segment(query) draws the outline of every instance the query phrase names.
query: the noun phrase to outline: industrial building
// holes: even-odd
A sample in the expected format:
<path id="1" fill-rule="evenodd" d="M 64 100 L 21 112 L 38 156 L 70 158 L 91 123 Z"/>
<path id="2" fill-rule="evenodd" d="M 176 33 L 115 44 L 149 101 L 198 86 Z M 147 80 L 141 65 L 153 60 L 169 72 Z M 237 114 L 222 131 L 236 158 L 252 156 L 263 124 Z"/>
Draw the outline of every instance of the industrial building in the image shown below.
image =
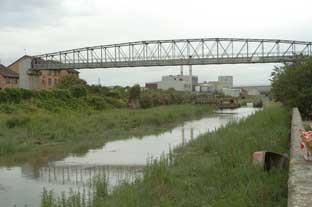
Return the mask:
<path id="1" fill-rule="evenodd" d="M 225 96 L 238 97 L 240 96 L 241 92 L 241 90 L 239 89 L 228 88 L 224 88 L 223 87 L 222 92 Z"/>
<path id="2" fill-rule="evenodd" d="M 198 77 L 196 76 L 177 75 L 174 76 L 172 75 L 168 75 L 170 76 L 163 76 L 162 79 L 158 84 L 158 88 L 163 90 L 167 90 L 171 88 L 175 89 L 177 91 L 193 91 L 195 86 L 198 84 Z"/>
<path id="3" fill-rule="evenodd" d="M 270 86 L 248 86 L 234 87 L 233 80 L 233 76 L 218 76 L 218 81 L 208 81 L 210 82 L 205 81 L 201 83 L 198 82 L 198 77 L 192 75 L 192 69 L 190 66 L 190 75 L 183 75 L 183 69 L 181 66 L 181 72 L 179 75 L 175 75 L 163 76 L 161 81 L 157 82 L 146 83 L 145 87 L 149 89 L 160 89 L 167 90 L 172 88 L 178 91 L 190 91 L 198 93 L 220 94 L 224 94 L 225 96 L 238 97 L 243 94 L 250 96 L 256 96 L 263 92 L 269 92 L 271 88 Z"/>
<path id="4" fill-rule="evenodd" d="M 233 76 L 218 76 L 218 83 L 224 88 L 233 88 Z"/>
<path id="5" fill-rule="evenodd" d="M 224 93 L 224 90 L 222 89 L 232 89 L 233 87 L 233 76 L 219 76 L 218 79 L 218 81 L 212 81 L 200 83 L 195 87 L 195 91 L 201 93 Z M 234 93 L 237 94 L 237 91 Z M 229 92 L 229 90 L 226 91 Z"/>
<path id="6" fill-rule="evenodd" d="M 195 91 L 199 93 L 216 93 L 221 92 L 222 88 L 221 83 L 220 85 L 218 81 L 212 81 L 208 82 L 204 81 L 206 82 L 200 83 L 195 87 Z"/>
<path id="7" fill-rule="evenodd" d="M 189 66 L 189 73 L 188 75 L 184 75 L 183 65 L 181 68 L 180 74 L 176 75 L 173 75 L 163 76 L 161 81 L 159 82 L 146 83 L 145 86 L 150 89 L 154 89 L 157 87 L 158 89 L 167 90 L 171 88 L 176 90 L 177 91 L 189 91 L 191 92 L 195 90 L 195 88 L 198 84 L 198 77 L 192 75 L 192 66 Z"/>
<path id="8" fill-rule="evenodd" d="M 232 88 L 237 89 L 239 89 L 245 92 L 246 95 L 251 96 L 256 96 L 261 94 L 262 93 L 266 93 L 270 92 L 271 88 L 271 86 L 269 85 L 263 85 L 259 86 L 237 86 Z"/>
<path id="9" fill-rule="evenodd" d="M 183 66 L 181 66 L 181 71 L 179 75 L 173 75 L 163 76 L 160 82 L 156 82 L 146 83 L 145 87 L 149 89 L 158 89 L 167 90 L 172 88 L 178 91 L 188 91 L 192 92 L 194 91 L 198 93 L 209 93 L 211 94 L 222 93 L 227 96 L 231 96 L 236 97 L 240 96 L 241 90 L 239 89 L 233 89 L 233 76 L 219 76 L 217 81 L 206 81 L 202 83 L 198 83 L 198 77 L 192 75 L 192 66 L 189 67 L 189 75 L 183 75 Z"/>
<path id="10" fill-rule="evenodd" d="M 75 70 L 71 69 L 43 70 L 34 70 L 32 69 L 32 65 L 34 61 L 34 58 L 30 56 L 25 55 L 14 62 L 10 65 L 8 67 L 11 71 L 16 73 L 17 74 L 18 74 L 19 79 L 18 86 L 19 88 L 30 89 L 34 90 L 49 89 L 55 87 L 60 80 L 61 79 L 66 76 L 71 75 L 78 77 L 79 77 L 79 72 Z"/>

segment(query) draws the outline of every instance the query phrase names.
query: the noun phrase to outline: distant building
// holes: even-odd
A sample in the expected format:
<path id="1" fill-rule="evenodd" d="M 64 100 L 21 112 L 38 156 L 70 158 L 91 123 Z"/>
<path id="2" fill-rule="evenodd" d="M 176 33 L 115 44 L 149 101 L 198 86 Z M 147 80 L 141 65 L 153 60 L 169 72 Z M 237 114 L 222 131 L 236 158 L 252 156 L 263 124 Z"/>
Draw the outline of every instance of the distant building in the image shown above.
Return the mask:
<path id="1" fill-rule="evenodd" d="M 18 87 L 19 77 L 17 73 L 13 71 L 1 64 L 0 65 L 0 89 L 9 88 L 16 88 Z"/>
<path id="2" fill-rule="evenodd" d="M 219 81 L 211 81 L 207 82 L 199 83 L 196 88 L 197 93 L 198 92 L 211 93 L 222 93 L 222 89 L 224 88 L 224 83 L 220 83 Z"/>
<path id="3" fill-rule="evenodd" d="M 151 82 L 149 83 L 145 83 L 145 88 L 150 89 L 157 89 L 158 87 L 159 82 Z"/>
<path id="4" fill-rule="evenodd" d="M 194 91 L 196 85 L 198 85 L 198 78 L 197 76 L 183 75 L 178 75 L 172 76 L 174 75 L 170 75 L 168 76 L 163 76 L 161 81 L 158 84 L 158 88 L 160 89 L 167 90 L 171 88 L 172 88 L 178 91 Z"/>
<path id="5" fill-rule="evenodd" d="M 224 88 L 232 88 L 233 86 L 233 76 L 219 76 L 218 79 L 219 84 L 224 86 L 222 87 Z"/>
<path id="6" fill-rule="evenodd" d="M 25 55 L 17 60 L 9 66 L 9 70 L 10 69 L 18 74 L 19 78 L 19 86 L 20 88 L 40 90 L 41 89 L 49 89 L 54 87 L 58 83 L 61 78 L 65 76 L 72 75 L 79 77 L 79 72 L 75 70 L 71 69 L 67 69 L 47 70 L 49 69 L 43 70 L 36 70 L 32 69 L 32 65 L 34 60 L 35 60 L 33 57 Z M 41 60 L 39 61 L 43 61 L 45 60 Z"/>
<path id="7" fill-rule="evenodd" d="M 255 96 L 260 95 L 260 93 L 258 89 L 254 88 L 243 88 L 247 91 L 247 95 L 251 96 Z"/>
<path id="8" fill-rule="evenodd" d="M 266 93 L 270 92 L 271 88 L 271 86 L 269 85 L 265 85 L 261 86 L 238 86 L 232 87 L 236 89 L 240 89 L 244 91 L 245 91 L 246 94 L 252 96 L 260 95 L 260 93 Z"/>
<path id="9" fill-rule="evenodd" d="M 223 88 L 222 91 L 225 96 L 238 97 L 240 96 L 241 92 L 241 90 L 239 89 L 225 88 Z"/>

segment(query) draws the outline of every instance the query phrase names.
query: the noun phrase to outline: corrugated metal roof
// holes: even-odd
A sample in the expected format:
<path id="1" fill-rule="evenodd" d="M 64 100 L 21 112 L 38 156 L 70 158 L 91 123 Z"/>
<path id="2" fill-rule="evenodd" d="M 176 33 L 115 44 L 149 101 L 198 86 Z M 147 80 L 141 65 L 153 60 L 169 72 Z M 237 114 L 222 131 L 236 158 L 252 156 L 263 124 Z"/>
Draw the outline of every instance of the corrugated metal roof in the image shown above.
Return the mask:
<path id="1" fill-rule="evenodd" d="M 19 77 L 18 73 L 15 72 L 11 70 L 4 66 L 5 65 L 0 64 L 0 75 L 2 75 L 4 77 L 15 78 L 19 78 Z"/>

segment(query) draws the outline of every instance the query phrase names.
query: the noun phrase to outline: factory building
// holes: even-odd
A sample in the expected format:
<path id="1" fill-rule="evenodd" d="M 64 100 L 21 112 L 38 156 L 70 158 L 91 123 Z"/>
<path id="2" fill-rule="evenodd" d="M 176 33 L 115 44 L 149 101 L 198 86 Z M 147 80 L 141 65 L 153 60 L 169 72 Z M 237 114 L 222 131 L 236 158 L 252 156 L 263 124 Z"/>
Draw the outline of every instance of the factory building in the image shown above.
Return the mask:
<path id="1" fill-rule="evenodd" d="M 223 87 L 222 92 L 225 96 L 235 97 L 239 97 L 241 93 L 241 90 L 239 89 L 228 88 L 224 88 Z"/>
<path id="2" fill-rule="evenodd" d="M 163 76 L 162 79 L 158 84 L 158 88 L 163 90 L 167 90 L 171 88 L 175 89 L 177 91 L 188 91 L 192 92 L 195 90 L 195 86 L 198 85 L 198 77 L 192 75 L 192 66 L 189 66 L 189 75 L 184 75 L 183 72 L 183 66 L 181 66 L 181 71 L 179 75 L 175 75 Z"/>
<path id="3" fill-rule="evenodd" d="M 167 90 L 171 88 L 175 89 L 177 91 L 193 91 L 195 86 L 198 84 L 198 77 L 196 76 L 191 76 L 193 77 L 182 75 L 171 75 L 167 76 L 163 76 L 161 81 L 158 84 L 158 88 L 163 90 Z"/>
<path id="4" fill-rule="evenodd" d="M 221 86 L 222 85 L 223 88 L 233 88 L 233 76 L 218 76 L 218 82 Z"/>
<path id="5" fill-rule="evenodd" d="M 79 77 L 79 72 L 75 70 L 71 69 L 43 70 L 33 70 L 32 67 L 33 61 L 35 60 L 34 57 L 29 56 L 25 55 L 14 62 L 9 66 L 8 67 L 10 70 L 15 72 L 19 76 L 19 80 L 18 87 L 20 88 L 38 90 L 45 89 L 49 89 L 55 87 L 60 80 L 61 79 L 66 76 L 71 75 L 78 77 Z"/>

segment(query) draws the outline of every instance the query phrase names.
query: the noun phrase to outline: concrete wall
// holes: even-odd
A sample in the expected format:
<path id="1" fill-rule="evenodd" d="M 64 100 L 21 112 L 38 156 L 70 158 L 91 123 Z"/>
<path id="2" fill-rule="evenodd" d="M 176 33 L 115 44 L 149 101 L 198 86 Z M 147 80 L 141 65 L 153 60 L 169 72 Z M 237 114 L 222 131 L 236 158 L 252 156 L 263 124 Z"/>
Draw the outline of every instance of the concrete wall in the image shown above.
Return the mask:
<path id="1" fill-rule="evenodd" d="M 26 57 L 19 60 L 19 61 L 9 67 L 9 69 L 10 69 L 18 73 L 19 75 L 19 87 L 21 88 L 28 89 L 32 89 L 32 85 L 30 81 L 31 81 L 29 77 L 28 72 L 31 68 L 31 64 L 32 60 L 30 57 Z"/>
<path id="2" fill-rule="evenodd" d="M 288 207 L 312 207 L 312 161 L 305 161 L 303 157 L 304 152 L 300 147 L 300 142 L 301 142 L 299 129 L 303 129 L 303 125 L 302 121 L 301 116 L 298 109 L 294 107 L 292 115 L 291 135 L 290 152 L 289 172 L 288 189 Z"/>

